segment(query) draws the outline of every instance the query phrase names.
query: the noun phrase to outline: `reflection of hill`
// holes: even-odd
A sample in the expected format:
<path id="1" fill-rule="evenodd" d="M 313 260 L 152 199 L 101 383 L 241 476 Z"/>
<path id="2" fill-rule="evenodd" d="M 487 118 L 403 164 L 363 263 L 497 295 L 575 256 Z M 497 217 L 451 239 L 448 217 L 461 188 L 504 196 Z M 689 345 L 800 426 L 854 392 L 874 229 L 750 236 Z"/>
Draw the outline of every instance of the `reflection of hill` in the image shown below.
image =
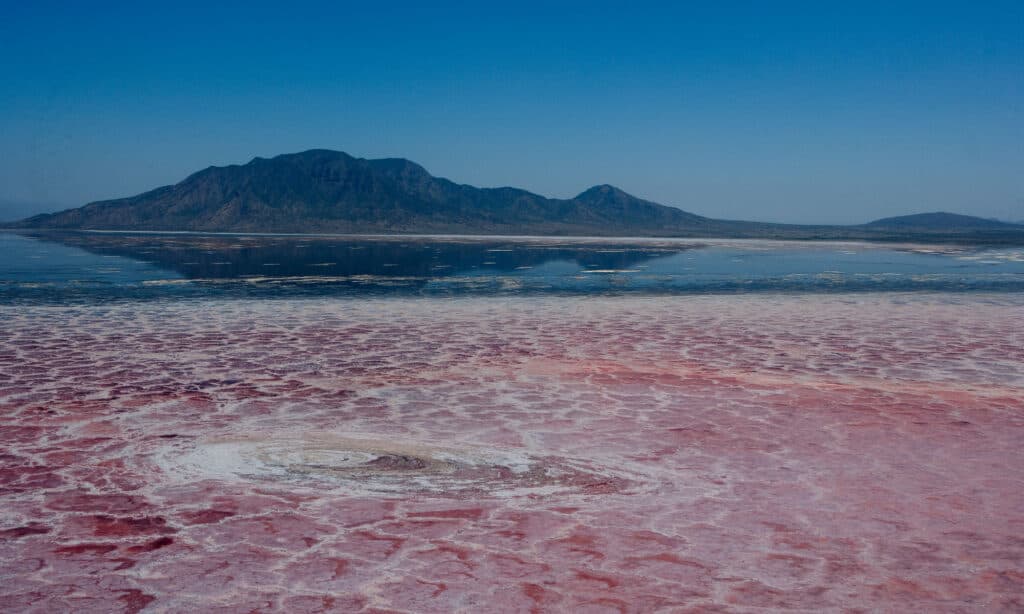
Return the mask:
<path id="1" fill-rule="evenodd" d="M 613 269 L 628 268 L 646 260 L 680 252 L 690 246 L 667 248 L 648 246 L 625 247 L 620 245 L 612 247 L 593 243 L 574 245 L 506 243 L 403 239 L 361 239 L 330 237 L 292 237 L 106 234 L 79 233 L 34 234 L 34 237 L 100 254 L 121 256 L 151 263 L 191 279 L 226 279 L 246 277 L 302 277 L 315 276 L 344 277 L 362 275 L 394 277 L 431 277 L 448 276 L 476 269 L 507 273 L 522 267 L 535 267 L 550 261 L 571 261 L 588 268 Z"/>

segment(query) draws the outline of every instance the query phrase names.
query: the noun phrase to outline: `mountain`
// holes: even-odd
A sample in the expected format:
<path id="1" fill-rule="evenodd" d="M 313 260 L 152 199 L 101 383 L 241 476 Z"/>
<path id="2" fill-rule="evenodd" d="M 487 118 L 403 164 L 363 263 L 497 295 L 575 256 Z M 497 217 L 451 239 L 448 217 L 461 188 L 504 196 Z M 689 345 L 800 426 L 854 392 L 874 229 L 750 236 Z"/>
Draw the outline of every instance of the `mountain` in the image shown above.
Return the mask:
<path id="1" fill-rule="evenodd" d="M 1024 229 L 1024 226 L 990 219 L 944 212 L 935 212 L 885 218 L 873 221 L 864 226 L 871 228 L 879 228 L 926 231 L 961 231 L 969 229 L 1000 230 Z"/>
<path id="2" fill-rule="evenodd" d="M 569 200 L 549 199 L 514 187 L 481 189 L 432 176 L 419 165 L 404 159 L 365 160 L 330 150 L 313 150 L 269 159 L 257 158 L 244 165 L 209 167 L 172 186 L 166 186 L 132 197 L 91 203 L 80 208 L 30 218 L 18 224 L 23 227 L 122 230 L 175 230 L 251 232 L 442 232 L 573 234 L 628 230 L 664 233 L 665 229 L 683 230 L 709 224 L 709 219 L 637 198 L 611 186 L 596 186 Z"/>
<path id="3" fill-rule="evenodd" d="M 94 202 L 79 208 L 27 218 L 12 226 L 23 229 L 124 230 L 293 233 L 412 233 L 720 237 L 905 240 L 919 237 L 929 241 L 960 240 L 1024 243 L 1024 227 L 949 213 L 931 213 L 879 220 L 859 226 L 817 226 L 736 221 L 709 218 L 638 198 L 610 185 L 597 185 L 570 199 L 551 199 L 513 187 L 479 188 L 432 176 L 422 167 L 406 159 L 367 160 L 336 151 L 319 149 L 267 158 L 255 158 L 247 164 L 205 168 L 178 183 L 126 198 Z"/>

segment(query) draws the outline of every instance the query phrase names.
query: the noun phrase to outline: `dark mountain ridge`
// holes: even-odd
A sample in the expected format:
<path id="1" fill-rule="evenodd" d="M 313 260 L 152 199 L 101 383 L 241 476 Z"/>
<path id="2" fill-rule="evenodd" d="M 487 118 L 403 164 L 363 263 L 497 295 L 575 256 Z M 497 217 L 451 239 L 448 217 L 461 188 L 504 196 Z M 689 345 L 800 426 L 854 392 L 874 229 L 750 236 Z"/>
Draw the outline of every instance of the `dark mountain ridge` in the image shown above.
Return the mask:
<path id="1" fill-rule="evenodd" d="M 955 237 L 962 235 L 1024 236 L 1024 227 L 950 214 L 928 214 L 881 220 L 861 226 L 811 226 L 716 220 L 632 196 L 611 185 L 597 185 L 570 199 L 551 199 L 514 187 L 480 188 L 433 176 L 417 163 L 397 158 L 370 160 L 323 148 L 266 159 L 257 157 L 247 164 L 205 168 L 174 185 L 165 186 L 131 197 L 96 202 L 62 212 L 34 216 L 13 225 L 18 228 L 44 229 L 302 233 L 410 233 L 750 237 L 801 238 L 888 238 L 911 231 Z"/>
<path id="2" fill-rule="evenodd" d="M 419 165 L 404 159 L 367 160 L 328 150 L 313 150 L 269 159 L 256 158 L 247 164 L 203 169 L 173 186 L 165 186 L 133 197 L 92 203 L 77 209 L 27 219 L 22 225 L 36 227 L 124 230 L 161 230 L 295 232 L 469 232 L 534 231 L 546 234 L 587 229 L 596 232 L 623 225 L 655 231 L 665 224 L 674 227 L 701 222 L 704 218 L 636 198 L 609 186 L 597 186 L 570 200 L 550 199 L 516 188 L 477 188 L 434 177 Z"/>

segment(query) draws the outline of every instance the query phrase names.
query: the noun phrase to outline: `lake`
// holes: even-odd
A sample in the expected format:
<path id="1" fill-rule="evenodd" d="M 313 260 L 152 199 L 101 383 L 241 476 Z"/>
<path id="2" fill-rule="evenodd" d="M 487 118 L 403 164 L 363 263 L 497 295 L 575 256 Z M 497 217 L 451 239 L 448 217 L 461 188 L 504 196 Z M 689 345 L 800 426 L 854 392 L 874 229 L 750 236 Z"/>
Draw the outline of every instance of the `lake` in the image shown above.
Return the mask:
<path id="1" fill-rule="evenodd" d="M 33 237 L 0 233 L 0 300 L 53 302 L 197 298 L 274 298 L 304 296 L 424 296 L 553 295 L 602 296 L 628 294 L 672 295 L 757 292 L 972 291 L 1018 292 L 1024 289 L 1024 248 L 744 240 L 590 239 L 431 237 L 254 236 L 165 234 L 69 233 Z"/>
<path id="2" fill-rule="evenodd" d="M 906 611 L 1015 610 L 1024 591 L 1024 326 L 1024 252 L 1021 248 L 716 240 L 284 236 L 71 233 L 33 236 L 0 233 L 0 432 L 5 440 L 0 469 L 0 609 L 12 611 L 211 611 L 230 603 L 233 611 L 699 611 L 703 610 Z"/>

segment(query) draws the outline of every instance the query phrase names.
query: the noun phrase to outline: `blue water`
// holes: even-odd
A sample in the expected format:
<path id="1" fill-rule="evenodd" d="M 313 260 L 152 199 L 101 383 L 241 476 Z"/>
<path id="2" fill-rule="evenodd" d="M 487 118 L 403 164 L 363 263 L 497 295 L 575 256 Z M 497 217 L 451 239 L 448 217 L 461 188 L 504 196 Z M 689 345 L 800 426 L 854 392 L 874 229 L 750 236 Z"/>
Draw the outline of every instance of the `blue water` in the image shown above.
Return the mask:
<path id="1" fill-rule="evenodd" d="M 734 240 L 598 239 L 530 238 L 277 236 L 92 233 L 26 235 L 0 232 L 0 303 L 53 303 L 222 297 L 362 296 L 366 295 L 431 296 L 545 294 L 673 294 L 731 292 L 953 291 L 1024 291 L 1024 248 Z"/>

